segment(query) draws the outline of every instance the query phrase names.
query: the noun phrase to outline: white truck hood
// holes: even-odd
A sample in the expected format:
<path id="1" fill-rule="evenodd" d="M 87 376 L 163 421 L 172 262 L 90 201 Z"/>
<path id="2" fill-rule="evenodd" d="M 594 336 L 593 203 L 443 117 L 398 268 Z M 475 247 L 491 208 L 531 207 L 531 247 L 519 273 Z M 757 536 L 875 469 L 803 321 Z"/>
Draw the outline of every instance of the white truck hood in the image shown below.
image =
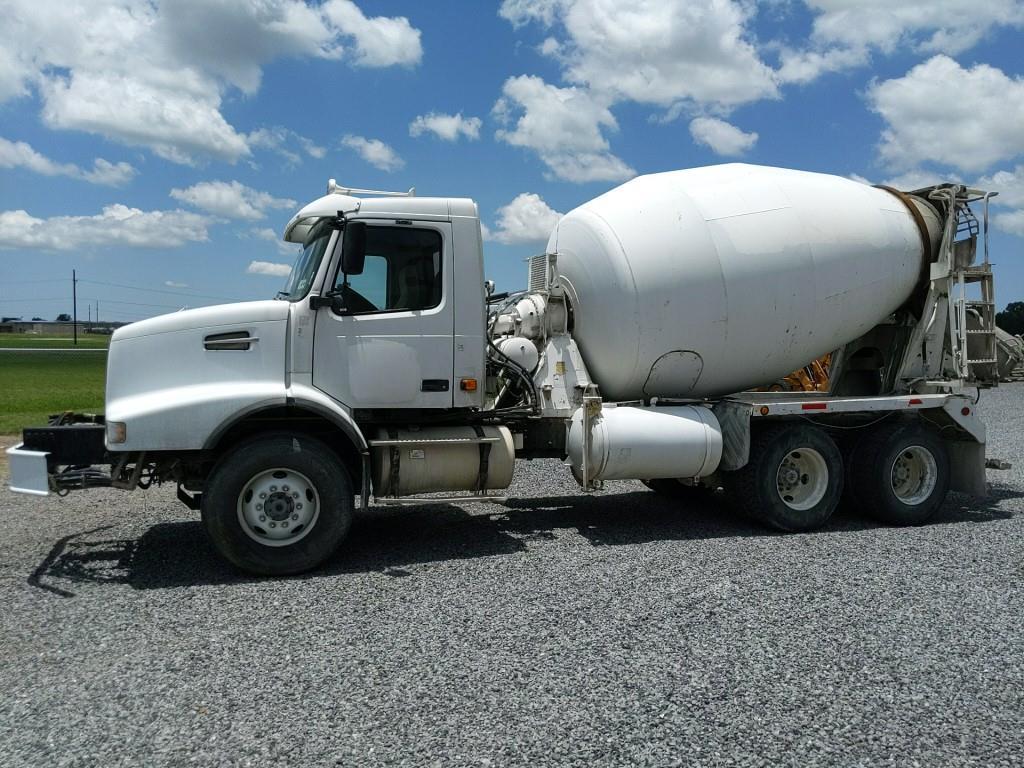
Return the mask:
<path id="1" fill-rule="evenodd" d="M 287 335 L 290 301 L 269 300 L 208 307 L 165 315 L 123 327 L 114 333 L 108 356 L 106 387 L 106 419 L 126 424 L 126 441 L 110 448 L 117 450 L 197 450 L 203 448 L 215 433 L 239 414 L 258 407 L 283 406 L 286 402 Z M 242 332 L 248 341 L 242 348 L 209 344 L 209 336 Z"/>
<path id="2" fill-rule="evenodd" d="M 201 328 L 214 328 L 224 325 L 285 320 L 289 312 L 289 302 L 282 300 L 264 300 L 211 306 L 167 314 L 129 324 L 116 330 L 112 338 L 114 342 L 147 336 Z"/>

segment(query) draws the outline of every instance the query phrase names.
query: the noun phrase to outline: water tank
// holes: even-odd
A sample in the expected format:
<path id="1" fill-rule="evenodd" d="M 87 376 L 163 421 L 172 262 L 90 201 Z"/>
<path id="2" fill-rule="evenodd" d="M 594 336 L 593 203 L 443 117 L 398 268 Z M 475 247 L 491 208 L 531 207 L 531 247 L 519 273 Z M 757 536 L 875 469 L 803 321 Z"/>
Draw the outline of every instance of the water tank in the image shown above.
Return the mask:
<path id="1" fill-rule="evenodd" d="M 551 236 L 547 250 L 558 254 L 558 269 L 574 309 L 574 335 L 591 374 L 606 399 L 719 396 L 772 382 L 819 356 L 857 338 L 909 300 L 925 273 L 930 248 L 937 247 L 940 230 L 939 216 L 928 203 L 836 176 L 742 164 L 730 164 L 640 176 L 565 214 Z"/>

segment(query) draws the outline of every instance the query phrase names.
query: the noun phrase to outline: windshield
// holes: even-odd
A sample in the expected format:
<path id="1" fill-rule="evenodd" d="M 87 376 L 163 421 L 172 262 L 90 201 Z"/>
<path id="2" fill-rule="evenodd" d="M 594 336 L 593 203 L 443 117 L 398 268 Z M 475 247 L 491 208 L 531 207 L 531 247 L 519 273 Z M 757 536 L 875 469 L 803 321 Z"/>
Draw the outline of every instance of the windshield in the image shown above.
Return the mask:
<path id="1" fill-rule="evenodd" d="M 311 229 L 303 245 L 303 249 L 296 259 L 283 290 L 279 291 L 276 297 L 295 301 L 304 298 L 309 290 L 327 246 L 335 229 L 332 225 L 333 221 L 327 217 L 317 222 Z"/>

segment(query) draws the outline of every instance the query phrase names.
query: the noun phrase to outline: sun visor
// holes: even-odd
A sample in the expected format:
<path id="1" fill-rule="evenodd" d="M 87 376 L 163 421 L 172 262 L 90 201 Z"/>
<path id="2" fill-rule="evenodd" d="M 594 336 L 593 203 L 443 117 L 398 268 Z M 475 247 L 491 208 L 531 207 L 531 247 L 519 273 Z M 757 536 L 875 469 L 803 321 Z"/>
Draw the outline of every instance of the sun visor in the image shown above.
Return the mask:
<path id="1" fill-rule="evenodd" d="M 319 219 L 329 216 L 336 216 L 339 211 L 349 213 L 357 210 L 361 201 L 351 196 L 335 194 L 328 194 L 304 206 L 286 225 L 283 236 L 284 241 L 296 243 L 303 243 L 311 228 Z"/>

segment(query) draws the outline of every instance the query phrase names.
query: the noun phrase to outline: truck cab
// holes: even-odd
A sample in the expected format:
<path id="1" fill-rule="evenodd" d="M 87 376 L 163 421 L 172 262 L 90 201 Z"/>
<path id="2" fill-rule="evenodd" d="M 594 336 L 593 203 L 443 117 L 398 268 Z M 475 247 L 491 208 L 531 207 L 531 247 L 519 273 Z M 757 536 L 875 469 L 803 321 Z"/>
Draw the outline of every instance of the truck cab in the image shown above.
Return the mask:
<path id="1" fill-rule="evenodd" d="M 333 191 L 300 209 L 285 228 L 285 239 L 303 246 L 285 286 L 275 299 L 195 309 L 141 321 L 117 330 L 111 342 L 107 375 L 107 448 L 113 452 L 213 450 L 226 434 L 259 417 L 286 408 L 312 411 L 344 426 L 354 438 L 360 433 L 354 423 L 354 411 L 435 411 L 481 408 L 485 373 L 485 320 L 480 227 L 475 203 L 466 199 L 382 197 L 367 200 Z M 357 272 L 343 270 L 342 259 L 346 228 L 362 232 L 362 264 Z M 356 438 L 355 449 L 364 449 L 366 441 Z"/>
<path id="2" fill-rule="evenodd" d="M 480 226 L 476 204 L 470 199 L 391 196 L 363 200 L 334 191 L 302 208 L 286 226 L 285 239 L 305 246 L 282 297 L 289 302 L 292 345 L 287 364 L 291 380 L 317 389 L 348 409 L 426 409 L 481 408 L 483 388 L 460 386 L 460 382 L 485 380 L 485 305 Z M 362 263 L 357 274 L 342 269 L 342 244 L 348 224 L 363 229 Z"/>

